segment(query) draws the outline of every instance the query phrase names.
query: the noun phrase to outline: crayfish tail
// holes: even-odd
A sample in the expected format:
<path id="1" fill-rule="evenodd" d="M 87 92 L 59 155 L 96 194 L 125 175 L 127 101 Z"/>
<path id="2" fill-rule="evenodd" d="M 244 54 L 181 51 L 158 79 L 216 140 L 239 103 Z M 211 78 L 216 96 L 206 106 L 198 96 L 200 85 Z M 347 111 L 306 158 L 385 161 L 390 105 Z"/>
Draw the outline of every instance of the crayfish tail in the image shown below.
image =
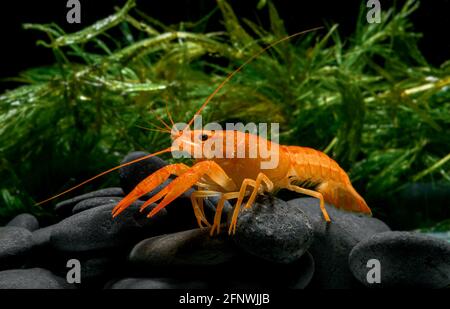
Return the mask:
<path id="1" fill-rule="evenodd" d="M 334 181 L 329 181 L 321 183 L 316 190 L 323 194 L 325 202 L 334 205 L 338 208 L 341 208 L 348 211 L 364 213 L 368 215 L 372 215 L 371 211 L 364 199 L 360 196 L 350 183 L 348 184 L 341 183 Z"/>

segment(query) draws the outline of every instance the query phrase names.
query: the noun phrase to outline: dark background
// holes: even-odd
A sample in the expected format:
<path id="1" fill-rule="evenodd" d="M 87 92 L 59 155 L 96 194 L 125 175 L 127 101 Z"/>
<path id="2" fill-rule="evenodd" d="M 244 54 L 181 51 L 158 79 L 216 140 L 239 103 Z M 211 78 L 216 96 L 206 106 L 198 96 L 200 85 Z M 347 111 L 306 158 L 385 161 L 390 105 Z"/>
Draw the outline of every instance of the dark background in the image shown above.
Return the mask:
<path id="1" fill-rule="evenodd" d="M 46 23 L 55 22 L 68 32 L 79 30 L 114 12 L 114 6 L 123 6 L 125 0 L 80 0 L 82 21 L 80 25 L 71 25 L 66 22 L 67 0 L 48 0 L 30 1 L 15 0 L 11 1 L 3 1 L 0 8 L 1 38 L 0 79 L 16 76 L 20 71 L 31 67 L 49 64 L 53 62 L 53 55 L 51 51 L 41 46 L 36 46 L 36 40 L 46 38 L 43 34 L 33 30 L 22 30 L 22 23 Z M 353 31 L 362 0 L 335 1 L 313 0 L 308 1 L 272 0 L 286 24 L 288 32 L 293 33 L 323 24 L 324 21 L 340 23 L 340 33 L 347 35 Z M 437 66 L 450 58 L 450 42 L 448 32 L 450 28 L 450 0 L 434 0 L 432 1 L 422 1 L 419 10 L 415 12 L 412 19 L 415 31 L 423 33 L 423 37 L 420 42 L 420 47 L 429 62 Z M 216 2 L 212 0 L 137 0 L 137 7 L 151 16 L 158 19 L 167 24 L 183 21 L 196 21 L 208 14 L 216 7 Z M 229 0 L 239 17 L 245 17 L 262 24 L 267 23 L 267 9 L 258 10 L 256 7 L 258 0 Z M 220 22 L 220 12 L 216 11 L 212 18 L 208 22 L 208 30 L 219 30 L 223 28 Z M 15 82 L 2 81 L 0 85 L 0 92 L 18 86 Z M 400 6 L 404 1 L 381 1 L 381 7 L 385 8 L 395 5 Z"/>

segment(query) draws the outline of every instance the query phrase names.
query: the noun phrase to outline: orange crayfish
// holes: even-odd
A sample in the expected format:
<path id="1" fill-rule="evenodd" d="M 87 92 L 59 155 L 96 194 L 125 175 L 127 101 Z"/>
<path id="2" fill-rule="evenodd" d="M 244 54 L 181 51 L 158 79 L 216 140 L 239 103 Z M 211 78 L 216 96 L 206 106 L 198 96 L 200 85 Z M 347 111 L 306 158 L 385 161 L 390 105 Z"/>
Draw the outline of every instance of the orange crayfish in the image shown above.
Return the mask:
<path id="1" fill-rule="evenodd" d="M 250 208 L 259 194 L 275 192 L 280 189 L 286 189 L 319 199 L 321 211 L 327 223 L 331 221 L 325 207 L 325 202 L 346 210 L 364 213 L 370 215 L 371 211 L 364 200 L 354 189 L 346 172 L 332 159 L 322 152 L 306 147 L 280 145 L 263 137 L 241 131 L 209 130 L 189 130 L 194 118 L 182 130 L 171 130 L 173 143 L 171 147 L 110 169 L 76 186 L 40 203 L 43 203 L 68 192 L 86 183 L 121 167 L 129 165 L 153 156 L 172 151 L 176 148 L 194 156 L 197 152 L 202 154 L 191 167 L 181 163 L 168 165 L 158 170 L 143 180 L 125 197 L 116 206 L 112 212 L 114 218 L 134 202 L 151 191 L 164 182 L 172 175 L 178 176 L 160 191 L 141 206 L 141 211 L 153 203 L 160 201 L 149 213 L 148 218 L 153 216 L 194 185 L 198 189 L 192 193 L 191 198 L 195 216 L 200 227 L 211 226 L 211 235 L 220 232 L 221 216 L 225 201 L 237 199 L 231 218 L 228 233 L 235 234 L 238 216 L 245 198 L 247 198 L 244 208 Z M 224 80 L 208 98 L 194 116 L 198 116 L 206 105 L 234 74 L 268 48 L 302 33 L 297 33 L 280 40 L 263 49 L 248 60 Z M 220 197 L 212 225 L 207 221 L 203 208 L 203 199 L 213 196 Z M 254 146 L 270 150 L 270 155 L 266 157 L 259 156 L 249 157 L 249 150 Z M 278 163 L 272 168 L 262 168 L 263 163 L 271 160 Z M 306 183 L 314 184 L 312 189 L 301 186 Z M 214 145 L 214 156 L 211 152 L 211 145 Z M 243 157 L 236 156 L 237 153 L 245 153 Z"/>

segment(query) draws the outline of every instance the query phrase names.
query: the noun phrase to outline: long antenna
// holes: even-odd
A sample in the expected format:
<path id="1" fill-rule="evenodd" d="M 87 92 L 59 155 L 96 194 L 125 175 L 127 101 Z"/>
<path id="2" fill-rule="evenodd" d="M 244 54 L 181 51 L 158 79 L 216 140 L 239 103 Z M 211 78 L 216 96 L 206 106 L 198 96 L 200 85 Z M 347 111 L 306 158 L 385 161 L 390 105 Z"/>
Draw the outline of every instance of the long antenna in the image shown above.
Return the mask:
<path id="1" fill-rule="evenodd" d="M 188 122 L 188 127 L 193 123 L 195 116 L 198 116 L 206 106 L 219 91 L 224 87 L 226 83 L 228 83 L 230 79 L 244 67 L 262 54 L 269 49 L 283 42 L 291 39 L 297 36 L 316 31 L 321 29 L 325 27 L 319 26 L 321 27 L 316 27 L 311 29 L 299 32 L 280 39 L 272 43 L 261 50 L 252 56 L 248 59 L 241 65 L 235 70 L 226 77 L 219 85 L 208 97 L 199 109 L 194 115 L 192 119 Z"/>
<path id="2" fill-rule="evenodd" d="M 66 190 L 62 192 L 47 199 L 37 203 L 36 205 L 40 205 L 57 198 L 78 188 L 102 176 L 120 168 L 123 167 L 127 166 L 146 159 L 163 153 L 168 152 L 171 150 L 171 146 L 161 151 L 151 154 L 145 156 L 126 163 L 120 165 L 112 168 L 97 175 L 86 180 L 81 183 Z"/>
<path id="3" fill-rule="evenodd" d="M 274 42 L 267 46 L 251 57 L 247 60 L 234 71 L 227 76 L 219 85 L 208 97 L 199 109 L 194 115 L 192 119 L 189 121 L 188 126 L 189 126 L 193 123 L 195 116 L 198 116 L 206 106 L 212 99 L 225 85 L 230 79 L 244 67 L 256 58 L 266 51 L 274 46 L 283 42 L 291 39 L 297 36 L 316 31 L 324 27 L 317 27 L 311 29 L 296 33 L 286 37 L 280 39 Z M 58 194 L 37 203 L 36 205 L 41 205 L 45 203 L 55 199 L 76 189 L 100 177 L 120 168 L 127 166 L 157 155 L 171 151 L 171 147 L 165 149 L 117 166 L 107 170 L 97 175 L 86 180 L 81 183 L 66 190 Z M 167 127 L 168 126 L 165 122 L 161 122 Z"/>

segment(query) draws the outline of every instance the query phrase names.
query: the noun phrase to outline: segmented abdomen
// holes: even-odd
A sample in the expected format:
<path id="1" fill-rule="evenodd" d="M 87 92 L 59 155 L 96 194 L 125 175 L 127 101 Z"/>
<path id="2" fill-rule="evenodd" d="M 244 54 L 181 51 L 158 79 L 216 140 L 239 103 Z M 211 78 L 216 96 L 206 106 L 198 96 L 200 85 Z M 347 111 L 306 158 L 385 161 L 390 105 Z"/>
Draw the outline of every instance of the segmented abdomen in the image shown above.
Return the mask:
<path id="1" fill-rule="evenodd" d="M 322 152 L 307 147 L 291 146 L 286 146 L 287 150 L 290 154 L 292 167 L 296 177 L 298 177 L 300 181 L 310 181 L 313 183 L 321 183 L 325 181 L 335 181 L 346 185 L 350 183 L 349 178 L 343 169 L 332 159 Z"/>
<path id="2" fill-rule="evenodd" d="M 290 177 L 297 179 L 299 183 L 309 183 L 315 186 L 314 190 L 322 193 L 324 200 L 328 203 L 340 208 L 351 211 L 371 214 L 371 211 L 364 200 L 353 187 L 347 174 L 335 161 L 322 152 L 316 150 L 311 148 L 295 146 L 286 146 L 285 150 L 289 153 L 291 160 L 291 166 Z"/>

